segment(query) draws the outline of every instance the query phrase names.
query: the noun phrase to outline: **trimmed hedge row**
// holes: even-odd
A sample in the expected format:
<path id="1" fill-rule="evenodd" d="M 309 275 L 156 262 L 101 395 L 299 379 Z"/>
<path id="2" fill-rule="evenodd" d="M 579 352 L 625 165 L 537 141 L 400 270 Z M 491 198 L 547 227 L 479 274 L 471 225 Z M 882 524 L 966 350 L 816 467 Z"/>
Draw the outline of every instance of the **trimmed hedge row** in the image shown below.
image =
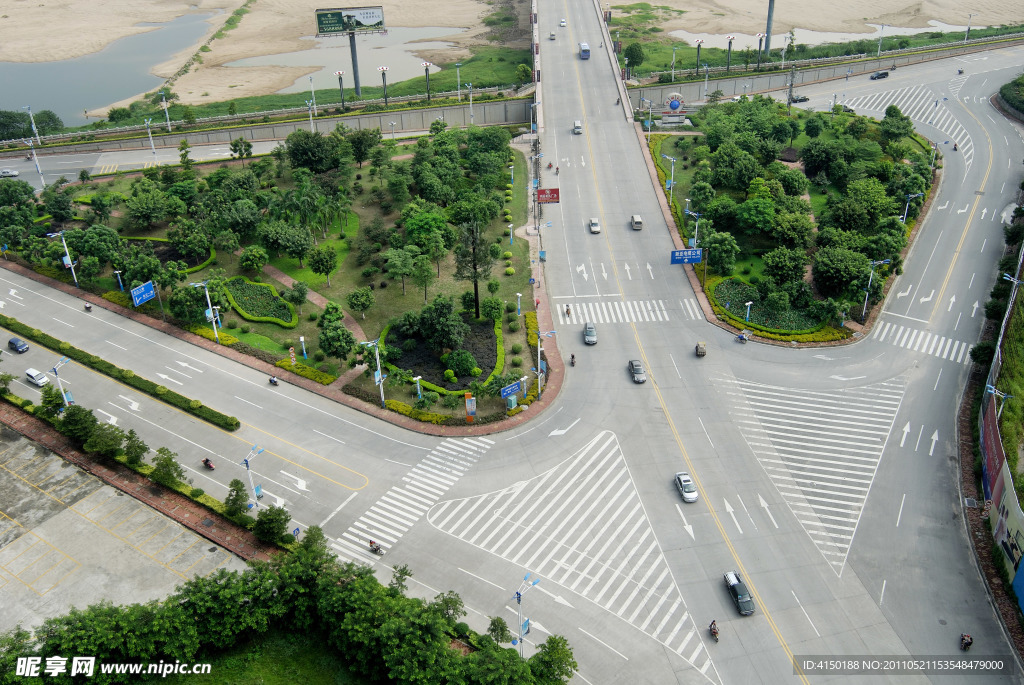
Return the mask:
<path id="1" fill-rule="evenodd" d="M 722 320 L 741 329 L 749 329 L 762 338 L 780 341 L 803 342 L 823 342 L 847 339 L 851 336 L 851 332 L 845 328 L 838 329 L 821 322 L 817 328 L 797 330 L 784 330 L 767 328 L 739 318 L 724 308 L 718 301 L 715 295 L 715 291 L 718 285 L 733 278 L 720 278 L 712 280 L 705 291 L 714 312 Z"/>
<path id="2" fill-rule="evenodd" d="M 276 362 L 276 366 L 318 383 L 325 386 L 329 385 L 338 379 L 338 377 L 325 373 L 298 361 L 292 365 L 290 357 L 286 356 Z"/>
<path id="3" fill-rule="evenodd" d="M 241 427 L 237 417 L 229 416 L 205 406 L 197 400 L 191 399 L 156 383 L 136 375 L 133 371 L 121 368 L 97 356 L 90 354 L 39 330 L 30 327 L 9 316 L 0 315 L 0 324 L 18 334 L 39 344 L 151 396 L 219 427 L 233 431 Z"/>
<path id="4" fill-rule="evenodd" d="M 299 320 L 294 305 L 282 299 L 272 284 L 254 282 L 243 276 L 237 276 L 227 280 L 225 291 L 227 298 L 234 309 L 246 320 L 256 322 L 264 322 L 276 324 L 285 328 L 295 328 Z M 290 321 L 286 321 L 280 318 L 271 316 L 260 316 L 246 311 L 236 299 L 231 290 L 231 284 L 235 281 L 242 281 L 248 285 L 254 287 L 268 288 L 273 298 L 277 300 L 290 312 Z"/>

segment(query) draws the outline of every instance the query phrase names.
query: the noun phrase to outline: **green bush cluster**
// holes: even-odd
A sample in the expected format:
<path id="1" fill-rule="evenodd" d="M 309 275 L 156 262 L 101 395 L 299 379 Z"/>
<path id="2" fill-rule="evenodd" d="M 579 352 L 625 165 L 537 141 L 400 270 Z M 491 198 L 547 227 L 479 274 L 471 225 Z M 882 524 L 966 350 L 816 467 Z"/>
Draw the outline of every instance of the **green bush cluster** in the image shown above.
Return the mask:
<path id="1" fill-rule="evenodd" d="M 69 357 L 82 365 L 119 380 L 140 391 L 154 397 L 221 428 L 232 431 L 237 430 L 241 424 L 236 417 L 226 415 L 204 406 L 191 407 L 193 400 L 171 390 L 161 396 L 157 394 L 158 384 L 137 375 L 133 372 L 119 367 L 38 330 L 30 327 L 9 316 L 0 315 L 0 324 L 22 337 Z"/>
<path id="2" fill-rule="evenodd" d="M 318 370 L 298 361 L 294 364 L 291 363 L 290 357 L 286 357 L 276 362 L 276 366 L 286 370 L 325 386 L 329 385 L 337 380 L 338 377 L 332 375 Z"/>
<path id="3" fill-rule="evenodd" d="M 272 284 L 256 283 L 243 276 L 237 276 L 228 280 L 225 285 L 226 295 L 233 308 L 244 318 L 249 321 L 274 323 L 285 328 L 293 328 L 297 326 L 298 318 L 294 305 L 282 299 Z"/>

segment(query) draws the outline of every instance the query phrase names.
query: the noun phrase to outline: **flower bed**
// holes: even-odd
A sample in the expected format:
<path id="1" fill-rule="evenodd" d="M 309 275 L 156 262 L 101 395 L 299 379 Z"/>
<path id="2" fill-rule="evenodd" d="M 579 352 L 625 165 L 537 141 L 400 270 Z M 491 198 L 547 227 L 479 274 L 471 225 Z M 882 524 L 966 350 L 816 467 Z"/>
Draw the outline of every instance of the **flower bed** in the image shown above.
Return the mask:
<path id="1" fill-rule="evenodd" d="M 260 321 L 274 323 L 290 328 L 295 327 L 298 322 L 294 306 L 282 299 L 277 293 L 275 288 L 271 284 L 255 283 L 242 276 L 236 276 L 226 282 L 225 286 L 230 302 L 243 318 L 250 321 Z"/>

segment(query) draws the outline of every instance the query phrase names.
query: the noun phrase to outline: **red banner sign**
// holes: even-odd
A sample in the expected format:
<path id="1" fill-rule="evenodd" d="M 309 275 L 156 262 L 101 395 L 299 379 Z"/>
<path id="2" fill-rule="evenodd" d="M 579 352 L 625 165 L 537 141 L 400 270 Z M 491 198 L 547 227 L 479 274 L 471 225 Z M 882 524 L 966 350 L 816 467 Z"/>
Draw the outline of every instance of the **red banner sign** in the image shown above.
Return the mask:
<path id="1" fill-rule="evenodd" d="M 546 189 L 542 188 L 538 190 L 538 203 L 559 203 L 559 188 L 548 188 Z"/>

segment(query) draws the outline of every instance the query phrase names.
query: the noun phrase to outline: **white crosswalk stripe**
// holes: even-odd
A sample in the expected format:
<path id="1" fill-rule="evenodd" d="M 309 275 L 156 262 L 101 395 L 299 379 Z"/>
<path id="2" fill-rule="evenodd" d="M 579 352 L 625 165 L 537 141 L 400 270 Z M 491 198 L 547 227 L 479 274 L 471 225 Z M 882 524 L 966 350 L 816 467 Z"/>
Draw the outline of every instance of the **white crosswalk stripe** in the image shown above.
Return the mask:
<path id="1" fill-rule="evenodd" d="M 905 391 L 904 379 L 833 391 L 815 391 L 766 385 L 732 378 L 719 378 L 734 404 L 734 420 L 757 459 L 813 542 L 838 574 L 842 570 L 880 459 Z"/>
<path id="2" fill-rule="evenodd" d="M 345 561 L 366 561 L 370 554 L 368 544 L 370 540 L 376 541 L 386 550 L 391 547 L 422 518 L 425 513 L 484 455 L 495 442 L 485 437 L 446 439 L 440 443 L 402 478 L 403 484 L 394 486 L 383 495 L 332 544 L 338 556 Z"/>
<path id="3" fill-rule="evenodd" d="M 583 596 L 671 649 L 704 673 L 711 663 L 648 520 L 614 433 L 604 430 L 566 461 L 530 480 L 518 482 L 502 490 L 473 497 L 440 502 L 431 508 L 427 519 L 436 528 Z"/>
<path id="4" fill-rule="evenodd" d="M 958 363 L 967 364 L 972 363 L 970 352 L 974 345 L 935 334 L 886 321 L 878 321 L 870 338 L 916 352 L 920 352 Z"/>
<path id="5" fill-rule="evenodd" d="M 903 114 L 919 124 L 926 124 L 948 135 L 950 140 L 958 144 L 959 153 L 963 155 L 968 171 L 971 167 L 975 151 L 972 138 L 967 130 L 956 118 L 952 111 L 947 108 L 945 98 L 936 94 L 925 86 L 917 85 L 900 89 L 870 94 L 850 99 L 844 103 L 858 111 L 865 110 L 883 113 L 890 104 L 896 104 Z M 954 79 L 950 83 L 950 91 L 955 99 L 964 80 L 969 76 L 965 75 Z"/>
<path id="6" fill-rule="evenodd" d="M 665 322 L 670 321 L 674 317 L 696 320 L 704 319 L 702 310 L 696 299 L 690 298 L 679 301 L 679 309 L 670 311 L 670 304 L 662 300 L 623 301 L 619 300 L 602 301 L 580 300 L 569 304 L 570 309 L 567 315 L 564 303 L 556 307 L 559 324 L 582 324 L 589 321 L 597 324 L 614 323 L 632 323 Z"/>

